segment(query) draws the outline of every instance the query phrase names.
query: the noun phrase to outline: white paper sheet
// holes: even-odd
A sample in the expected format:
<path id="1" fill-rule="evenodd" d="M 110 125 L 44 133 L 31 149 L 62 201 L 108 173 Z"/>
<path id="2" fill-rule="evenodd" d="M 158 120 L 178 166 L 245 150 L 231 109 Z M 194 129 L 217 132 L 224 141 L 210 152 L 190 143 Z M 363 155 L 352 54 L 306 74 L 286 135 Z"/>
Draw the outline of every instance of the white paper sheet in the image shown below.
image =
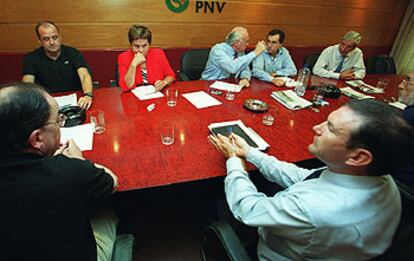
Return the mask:
<path id="1" fill-rule="evenodd" d="M 215 81 L 211 86 L 210 84 L 210 88 L 212 88 L 224 91 L 240 92 L 242 88 L 237 84 L 233 84 L 220 81 Z"/>
<path id="2" fill-rule="evenodd" d="M 61 143 L 64 143 L 71 139 L 73 139 L 77 145 L 82 150 L 80 151 L 92 150 L 93 144 L 93 142 L 94 124 L 90 123 L 89 124 L 85 124 L 72 127 L 65 128 L 61 128 Z"/>
<path id="3" fill-rule="evenodd" d="M 197 92 L 187 93 L 181 95 L 185 98 L 191 103 L 198 109 L 206 108 L 207 107 L 214 106 L 222 104 L 221 102 L 203 91 L 199 91 Z"/>
<path id="4" fill-rule="evenodd" d="M 392 102 L 388 103 L 388 104 L 397 108 L 401 110 L 404 110 L 407 106 L 407 105 L 397 101 L 396 102 Z"/>
<path id="5" fill-rule="evenodd" d="M 155 89 L 156 88 L 152 85 L 144 85 L 146 86 L 141 86 L 136 88 L 132 90 L 132 93 L 140 100 L 146 100 L 156 98 L 164 97 L 164 94 L 160 92 L 156 92 Z"/>
<path id="6" fill-rule="evenodd" d="M 73 93 L 73 94 L 62 96 L 54 97 L 58 104 L 60 108 L 67 105 L 71 105 L 76 106 L 77 104 L 77 97 L 76 93 Z"/>

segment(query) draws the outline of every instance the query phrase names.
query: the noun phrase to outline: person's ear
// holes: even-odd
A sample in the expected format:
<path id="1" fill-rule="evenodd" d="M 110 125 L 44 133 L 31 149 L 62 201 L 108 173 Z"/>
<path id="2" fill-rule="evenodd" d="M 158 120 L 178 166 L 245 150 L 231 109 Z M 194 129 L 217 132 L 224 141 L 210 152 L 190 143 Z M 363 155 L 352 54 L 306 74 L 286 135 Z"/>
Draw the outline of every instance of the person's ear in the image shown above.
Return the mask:
<path id="1" fill-rule="evenodd" d="M 41 150 L 43 144 L 41 132 L 39 129 L 36 129 L 30 134 L 28 142 L 31 147 L 37 150 Z"/>
<path id="2" fill-rule="evenodd" d="M 353 150 L 347 155 L 345 163 L 346 165 L 354 167 L 359 167 L 368 166 L 373 160 L 373 156 L 371 152 L 365 149 L 361 148 L 358 148 Z"/>

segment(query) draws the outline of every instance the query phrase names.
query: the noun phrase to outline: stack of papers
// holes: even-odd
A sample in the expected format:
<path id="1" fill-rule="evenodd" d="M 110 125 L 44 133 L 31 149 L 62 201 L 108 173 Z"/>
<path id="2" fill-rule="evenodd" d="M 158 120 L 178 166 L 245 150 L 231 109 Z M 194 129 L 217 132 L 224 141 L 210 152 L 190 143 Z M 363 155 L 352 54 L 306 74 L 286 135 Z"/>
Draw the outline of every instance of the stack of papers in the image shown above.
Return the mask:
<path id="1" fill-rule="evenodd" d="M 155 87 L 152 85 L 145 85 L 136 88 L 132 90 L 132 93 L 140 100 L 146 100 L 155 98 L 159 98 L 164 96 L 163 93 L 159 92 L 156 92 Z"/>
<path id="2" fill-rule="evenodd" d="M 68 105 L 73 106 L 77 106 L 77 97 L 76 93 L 73 93 L 73 94 L 62 96 L 54 97 L 58 104 L 59 108 L 61 108 Z"/>
<path id="3" fill-rule="evenodd" d="M 397 108 L 403 110 L 407 107 L 407 105 L 397 101 L 396 102 L 392 102 L 388 103 L 388 104 Z"/>
<path id="4" fill-rule="evenodd" d="M 231 121 L 216 123 L 211 123 L 208 127 L 211 132 L 215 135 L 220 134 L 224 136 L 230 136 L 231 132 L 245 139 L 247 143 L 251 146 L 260 150 L 266 150 L 270 145 L 262 138 L 255 132 L 250 128 L 246 127 L 240 119 L 235 121 Z"/>
<path id="5" fill-rule="evenodd" d="M 362 93 L 356 91 L 349 87 L 343 87 L 345 88 L 340 88 L 340 89 L 342 93 L 350 98 L 355 99 L 374 99 L 374 97 L 372 96 L 366 95 Z"/>
<path id="6" fill-rule="evenodd" d="M 278 101 L 280 103 L 289 109 L 294 110 L 302 109 L 311 106 L 312 104 L 311 102 L 298 96 L 297 96 L 295 92 L 291 90 L 288 90 L 284 91 L 276 91 L 272 92 L 271 97 Z"/>
<path id="7" fill-rule="evenodd" d="M 344 82 L 352 87 L 357 88 L 366 93 L 372 93 L 376 94 L 380 93 L 384 93 L 384 90 L 382 89 L 377 88 L 373 86 L 369 85 L 365 83 L 361 80 L 353 80 Z"/>
<path id="8" fill-rule="evenodd" d="M 60 141 L 62 144 L 67 142 L 68 140 L 73 139 L 76 144 L 81 150 L 82 151 L 88 150 L 92 150 L 93 142 L 94 124 L 90 123 L 89 124 L 85 124 L 72 127 L 64 128 L 60 128 L 61 134 L 61 139 Z"/>
<path id="9" fill-rule="evenodd" d="M 211 86 L 210 84 L 210 88 L 216 89 L 224 91 L 239 92 L 240 92 L 242 88 L 237 84 L 232 84 L 224 82 L 219 81 L 215 81 Z"/>
<path id="10" fill-rule="evenodd" d="M 199 91 L 197 92 L 187 93 L 181 95 L 185 98 L 198 109 L 200 109 L 212 106 L 221 105 L 222 103 L 218 100 L 203 91 Z"/>

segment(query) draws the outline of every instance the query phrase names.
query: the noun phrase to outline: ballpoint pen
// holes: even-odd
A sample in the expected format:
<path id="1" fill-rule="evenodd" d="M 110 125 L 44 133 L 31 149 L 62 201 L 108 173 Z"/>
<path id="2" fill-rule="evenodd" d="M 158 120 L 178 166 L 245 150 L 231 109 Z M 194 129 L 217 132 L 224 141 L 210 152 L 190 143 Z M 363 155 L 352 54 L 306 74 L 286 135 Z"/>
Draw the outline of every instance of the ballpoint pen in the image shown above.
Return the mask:
<path id="1" fill-rule="evenodd" d="M 231 125 L 229 128 L 228 126 L 229 139 L 230 139 L 233 146 L 236 144 L 234 144 L 234 140 L 232 136 L 233 133 Z"/>

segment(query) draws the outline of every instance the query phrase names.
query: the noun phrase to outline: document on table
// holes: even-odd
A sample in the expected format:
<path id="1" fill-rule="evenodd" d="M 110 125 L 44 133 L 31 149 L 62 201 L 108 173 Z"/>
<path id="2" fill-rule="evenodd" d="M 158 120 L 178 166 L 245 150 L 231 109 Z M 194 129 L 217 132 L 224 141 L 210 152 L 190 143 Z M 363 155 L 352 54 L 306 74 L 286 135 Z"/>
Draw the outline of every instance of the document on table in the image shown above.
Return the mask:
<path id="1" fill-rule="evenodd" d="M 60 108 L 67 105 L 76 106 L 77 106 L 77 97 L 76 93 L 72 93 L 74 94 L 66 95 L 62 96 L 54 97 L 58 104 Z"/>
<path id="2" fill-rule="evenodd" d="M 210 84 L 210 88 L 216 89 L 224 91 L 239 92 L 240 92 L 242 88 L 237 84 L 233 84 L 220 81 L 215 81 L 211 86 Z"/>
<path id="3" fill-rule="evenodd" d="M 357 88 L 366 93 L 384 93 L 384 90 L 367 84 L 361 80 L 352 80 L 344 82 L 352 87 Z"/>
<path id="4" fill-rule="evenodd" d="M 402 103 L 398 101 L 394 102 L 392 102 L 388 103 L 388 104 L 397 108 L 401 110 L 404 110 L 407 106 L 407 105 Z"/>
<path id="5" fill-rule="evenodd" d="M 76 145 L 82 150 L 80 151 L 92 150 L 93 144 L 93 142 L 94 124 L 90 123 L 89 124 L 85 124 L 72 127 L 64 128 L 60 128 L 61 132 L 61 143 L 64 143 L 71 139 L 75 141 Z"/>
<path id="6" fill-rule="evenodd" d="M 346 96 L 353 99 L 374 99 L 374 97 L 372 96 L 366 95 L 362 93 L 356 91 L 349 87 L 342 87 L 344 88 L 340 88 L 341 92 Z"/>
<path id="7" fill-rule="evenodd" d="M 156 92 L 155 87 L 152 85 L 145 85 L 136 88 L 131 91 L 139 100 L 146 100 L 156 98 L 164 97 L 164 94 L 160 92 Z"/>
<path id="8" fill-rule="evenodd" d="M 266 150 L 270 145 L 260 136 L 251 128 L 245 126 L 241 120 L 237 120 L 235 121 L 231 121 L 215 123 L 211 123 L 208 127 L 211 132 L 215 135 L 220 134 L 224 136 L 229 136 L 230 132 L 234 133 L 243 138 L 244 138 L 249 145 L 260 150 Z"/>
<path id="9" fill-rule="evenodd" d="M 298 96 L 297 96 L 295 92 L 291 90 L 287 90 L 285 91 L 276 91 L 272 92 L 271 97 L 273 98 L 290 110 L 296 110 L 305 108 L 311 106 L 312 104 L 311 102 Z"/>
<path id="10" fill-rule="evenodd" d="M 197 91 L 199 92 L 186 93 L 181 95 L 185 98 L 198 109 L 214 106 L 223 104 L 221 102 L 203 91 Z"/>

